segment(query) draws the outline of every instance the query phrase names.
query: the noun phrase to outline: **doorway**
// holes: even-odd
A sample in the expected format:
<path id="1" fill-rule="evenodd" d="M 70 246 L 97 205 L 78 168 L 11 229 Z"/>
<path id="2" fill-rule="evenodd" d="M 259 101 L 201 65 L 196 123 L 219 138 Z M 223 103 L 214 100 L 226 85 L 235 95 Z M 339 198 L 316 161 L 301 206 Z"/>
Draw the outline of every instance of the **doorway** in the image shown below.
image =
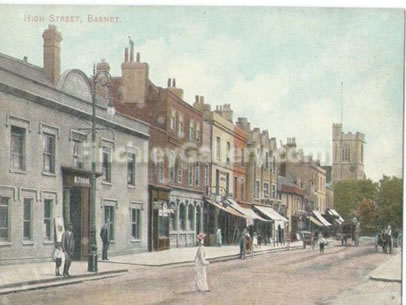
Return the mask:
<path id="1" fill-rule="evenodd" d="M 90 215 L 89 211 L 90 205 L 89 197 L 90 189 L 83 187 L 72 187 L 70 190 L 70 205 L 69 210 L 70 221 L 72 225 L 73 229 L 73 233 L 75 241 L 75 246 L 73 258 L 75 260 L 87 260 L 88 254 L 89 231 Z"/>

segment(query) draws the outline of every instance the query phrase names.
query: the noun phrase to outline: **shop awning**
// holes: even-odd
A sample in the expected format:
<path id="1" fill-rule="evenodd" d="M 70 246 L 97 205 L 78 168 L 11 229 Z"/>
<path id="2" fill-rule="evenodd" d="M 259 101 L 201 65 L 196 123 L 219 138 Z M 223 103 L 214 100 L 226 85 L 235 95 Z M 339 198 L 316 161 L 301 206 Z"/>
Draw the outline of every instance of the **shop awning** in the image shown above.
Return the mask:
<path id="1" fill-rule="evenodd" d="M 321 215 L 319 211 L 313 210 L 313 213 L 318 220 L 324 225 L 322 226 L 331 226 L 331 224 Z"/>
<path id="2" fill-rule="evenodd" d="M 225 207 L 218 203 L 208 199 L 205 199 L 205 201 L 219 209 L 220 209 L 234 216 L 240 217 L 243 218 L 248 218 L 247 216 L 235 210 L 229 206 L 227 207 Z"/>
<path id="3" fill-rule="evenodd" d="M 251 209 L 242 207 L 235 201 L 231 199 L 227 199 L 227 201 L 231 204 L 229 205 L 240 213 L 243 214 L 249 218 L 256 220 L 255 219 L 263 221 L 270 221 L 263 218 L 258 215 Z"/>
<path id="4" fill-rule="evenodd" d="M 255 205 L 253 206 L 256 208 L 262 213 L 271 219 L 275 221 L 279 221 L 288 222 L 288 219 L 287 219 L 281 215 L 272 208 L 271 207 L 267 207 Z"/>
<path id="5" fill-rule="evenodd" d="M 312 222 L 316 225 L 320 227 L 321 227 L 325 226 L 315 218 L 312 216 L 310 216 L 308 217 L 311 222 Z"/>
<path id="6" fill-rule="evenodd" d="M 341 223 L 345 221 L 344 220 L 341 216 L 342 215 L 338 214 L 338 212 L 334 209 L 330 209 L 333 213 L 336 217 L 337 216 Z"/>

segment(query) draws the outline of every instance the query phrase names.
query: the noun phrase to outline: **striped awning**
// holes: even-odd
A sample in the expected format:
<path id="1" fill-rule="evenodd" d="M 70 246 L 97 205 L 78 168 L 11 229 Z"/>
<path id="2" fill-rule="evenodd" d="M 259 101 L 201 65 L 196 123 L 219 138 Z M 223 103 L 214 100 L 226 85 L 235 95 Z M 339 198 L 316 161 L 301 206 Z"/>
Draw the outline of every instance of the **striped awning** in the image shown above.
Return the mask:
<path id="1" fill-rule="evenodd" d="M 219 209 L 224 211 L 234 216 L 235 216 L 248 219 L 248 216 L 245 215 L 235 210 L 229 206 L 225 207 L 222 205 L 216 202 L 212 201 L 208 199 L 205 199 L 206 202 L 214 206 Z"/>
<path id="2" fill-rule="evenodd" d="M 313 210 L 313 213 L 318 220 L 324 225 L 322 226 L 331 226 L 331 224 L 321 215 L 319 211 L 315 210 Z"/>
<path id="3" fill-rule="evenodd" d="M 312 216 L 310 216 L 308 217 L 311 222 L 312 222 L 316 225 L 320 227 L 321 227 L 325 226 L 315 218 Z"/>
<path id="4" fill-rule="evenodd" d="M 263 218 L 254 212 L 252 209 L 248 208 L 241 207 L 235 200 L 231 199 L 228 198 L 227 201 L 231 204 L 229 205 L 240 213 L 243 214 L 249 218 L 256 220 L 265 221 L 270 221 Z"/>
<path id="5" fill-rule="evenodd" d="M 273 208 L 263 206 L 255 205 L 253 206 L 266 216 L 275 221 L 289 222 L 288 221 L 288 219 L 287 219 L 274 210 Z"/>

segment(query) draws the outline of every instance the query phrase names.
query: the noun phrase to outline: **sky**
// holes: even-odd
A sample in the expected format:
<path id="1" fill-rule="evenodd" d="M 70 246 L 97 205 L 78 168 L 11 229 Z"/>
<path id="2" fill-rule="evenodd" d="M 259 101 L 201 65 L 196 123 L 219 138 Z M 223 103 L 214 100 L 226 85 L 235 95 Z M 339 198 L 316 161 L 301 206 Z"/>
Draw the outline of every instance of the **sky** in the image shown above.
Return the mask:
<path id="1" fill-rule="evenodd" d="M 345 132 L 363 132 L 366 138 L 364 163 L 367 177 L 377 182 L 384 174 L 402 176 L 402 134 L 404 70 L 404 10 L 394 9 L 235 7 L 179 7 L 83 6 L 79 7 L 47 6 L 1 6 L 0 53 L 22 59 L 25 55 L 31 63 L 42 67 L 42 34 L 49 24 L 55 24 L 62 35 L 62 70 L 78 68 L 91 75 L 93 63 L 103 58 L 110 64 L 112 76 L 120 76 L 124 50 L 128 45 L 128 35 L 133 38 L 136 52 L 141 52 L 141 61 L 149 63 L 150 78 L 156 85 L 166 87 L 168 77 L 176 78 L 177 87 L 184 88 L 184 100 L 193 105 L 194 95 L 202 95 L 212 106 L 231 103 L 235 121 L 239 117 L 247 117 L 252 126 L 268 130 L 271 136 L 285 143 L 287 137 L 295 137 L 299 148 L 320 158 L 323 164 L 331 164 L 332 124 L 341 122 L 341 103 L 343 102 L 343 128 Z M 88 15 L 118 17 L 118 23 L 102 23 L 88 22 Z M 79 16 L 80 22 L 51 22 L 50 16 Z M 44 16 L 38 23 L 33 21 L 33 16 Z"/>

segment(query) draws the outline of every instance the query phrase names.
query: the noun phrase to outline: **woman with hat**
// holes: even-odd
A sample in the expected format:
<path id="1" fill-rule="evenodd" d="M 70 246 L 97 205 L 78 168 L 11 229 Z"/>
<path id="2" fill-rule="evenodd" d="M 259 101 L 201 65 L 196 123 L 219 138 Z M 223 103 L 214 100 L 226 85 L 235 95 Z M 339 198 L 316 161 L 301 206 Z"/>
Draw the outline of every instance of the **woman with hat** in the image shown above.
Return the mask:
<path id="1" fill-rule="evenodd" d="M 204 239 L 206 235 L 202 233 L 201 233 L 197 235 L 198 245 L 198 247 L 195 258 L 195 268 L 196 272 L 195 277 L 195 289 L 199 292 L 204 292 L 209 291 L 207 280 L 206 270 L 206 266 L 210 264 L 209 263 L 205 258 L 204 241 Z"/>

